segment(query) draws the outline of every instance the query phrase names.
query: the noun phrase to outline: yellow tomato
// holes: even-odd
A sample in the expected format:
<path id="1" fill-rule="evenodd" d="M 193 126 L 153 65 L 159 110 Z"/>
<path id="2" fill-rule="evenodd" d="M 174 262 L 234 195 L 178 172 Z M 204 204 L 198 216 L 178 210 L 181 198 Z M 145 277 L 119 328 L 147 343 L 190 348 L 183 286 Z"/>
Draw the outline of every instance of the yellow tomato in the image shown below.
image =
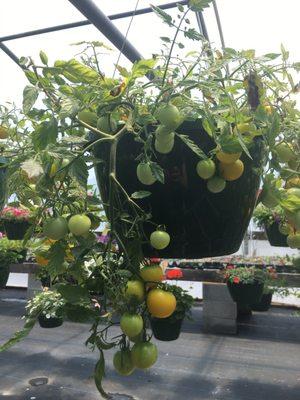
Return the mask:
<path id="1" fill-rule="evenodd" d="M 166 318 L 173 314 L 176 308 L 176 300 L 175 296 L 171 293 L 160 289 L 152 289 L 149 293 L 147 297 L 147 306 L 150 313 L 153 317 L 160 318 Z"/>
<path id="2" fill-rule="evenodd" d="M 227 153 L 220 151 L 216 154 L 218 160 L 225 164 L 231 164 L 238 160 L 240 157 L 242 153 L 241 152 L 237 153 Z"/>
<path id="3" fill-rule="evenodd" d="M 141 278 L 146 282 L 148 283 L 148 287 L 155 286 L 156 281 L 157 283 L 162 281 L 164 277 L 164 274 L 162 268 L 158 265 L 150 265 L 152 266 L 147 266 L 141 269 L 140 274 Z"/>
<path id="4" fill-rule="evenodd" d="M 244 169 L 244 165 L 242 161 L 238 160 L 233 163 L 230 164 L 220 163 L 220 171 L 223 178 L 228 181 L 232 181 L 236 180 L 242 176 Z"/>

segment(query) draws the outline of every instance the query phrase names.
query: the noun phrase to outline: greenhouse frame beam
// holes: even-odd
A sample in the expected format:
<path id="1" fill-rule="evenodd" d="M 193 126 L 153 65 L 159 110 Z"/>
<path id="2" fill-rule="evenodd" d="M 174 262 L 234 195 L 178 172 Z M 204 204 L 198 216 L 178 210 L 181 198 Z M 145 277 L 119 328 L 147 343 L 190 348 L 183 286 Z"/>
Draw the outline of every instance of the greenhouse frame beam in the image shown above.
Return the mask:
<path id="1" fill-rule="evenodd" d="M 5 36 L 0 37 L 0 42 L 3 42 L 32 36 L 64 30 L 75 28 L 93 24 L 88 20 L 82 20 L 84 21 L 79 21 L 71 23 L 63 24 L 35 30 L 27 31 Z M 114 20 L 126 18 L 133 16 L 148 14 L 154 11 L 151 7 L 144 8 L 134 11 L 130 11 L 114 14 L 107 17 L 111 20 Z M 159 4 L 159 8 L 164 9 L 168 9 L 175 8 L 177 4 L 187 5 L 188 0 L 180 0 L 182 1 L 168 3 L 160 5 Z"/>
<path id="2" fill-rule="evenodd" d="M 8 55 L 20 68 L 24 69 L 24 66 L 20 63 L 19 59 L 7 46 L 0 42 L 0 49 Z"/>

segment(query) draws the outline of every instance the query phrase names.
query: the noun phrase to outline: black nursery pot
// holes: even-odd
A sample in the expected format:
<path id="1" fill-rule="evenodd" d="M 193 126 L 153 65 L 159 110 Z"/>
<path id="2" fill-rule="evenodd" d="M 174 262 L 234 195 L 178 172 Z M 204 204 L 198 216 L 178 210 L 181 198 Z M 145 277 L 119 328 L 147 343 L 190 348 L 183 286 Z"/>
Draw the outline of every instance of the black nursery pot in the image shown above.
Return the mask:
<path id="1" fill-rule="evenodd" d="M 257 281 L 253 283 L 249 284 L 240 283 L 236 284 L 228 281 L 227 286 L 231 295 L 232 299 L 242 308 L 245 306 L 249 306 L 259 302 L 263 294 L 264 284 Z"/>
<path id="2" fill-rule="evenodd" d="M 168 318 L 151 318 L 150 321 L 152 330 L 155 337 L 157 339 L 161 341 L 171 341 L 176 340 L 180 336 L 181 328 L 183 320 L 182 319 L 173 321 L 172 319 Z"/>
<path id="3" fill-rule="evenodd" d="M 261 300 L 257 303 L 251 305 L 251 309 L 254 311 L 259 311 L 263 312 L 264 311 L 268 311 L 270 307 L 271 306 L 273 293 L 266 293 L 262 295 Z"/>
<path id="4" fill-rule="evenodd" d="M 7 266 L 3 265 L 5 266 L 0 266 L 0 288 L 5 288 L 9 277 L 9 268 L 8 264 Z"/>
<path id="5" fill-rule="evenodd" d="M 270 225 L 264 227 L 267 235 L 267 237 L 271 246 L 282 247 L 288 247 L 287 242 L 287 235 L 282 234 L 279 230 L 279 223 L 275 222 Z"/>
<path id="6" fill-rule="evenodd" d="M 52 318 L 46 318 L 45 316 L 41 315 L 38 318 L 39 323 L 42 328 L 55 328 L 61 326 L 63 323 L 63 318 L 56 317 Z"/>
<path id="7" fill-rule="evenodd" d="M 4 221 L 4 226 L 6 235 L 9 240 L 20 240 L 24 239 L 25 235 L 31 224 L 27 221 Z"/>
<path id="8" fill-rule="evenodd" d="M 136 201 L 146 211 L 152 214 L 151 220 L 158 225 L 165 225 L 167 231 L 171 237 L 171 242 L 167 248 L 158 252 L 148 245 L 143 248 L 145 257 L 157 256 L 165 258 L 200 258 L 230 254 L 236 252 L 239 248 L 253 212 L 260 178 L 256 171 L 262 164 L 264 146 L 262 140 L 257 139 L 250 149 L 252 160 L 243 153 L 242 159 L 245 167 L 244 173 L 238 180 L 226 183 L 226 187 L 221 193 L 215 194 L 207 191 L 207 182 L 199 177 L 196 171 L 196 166 L 199 158 L 176 136 L 173 151 L 165 155 L 157 153 L 157 161 L 164 170 L 165 178 L 165 185 L 157 182 L 147 187 L 138 181 L 136 174 L 137 163 L 136 158 L 141 150 L 141 144 L 135 141 L 133 135 L 128 134 L 121 138 L 118 146 L 116 172 L 118 179 L 130 195 L 137 191 L 144 190 L 151 191 L 151 196 Z M 200 120 L 191 122 L 186 120 L 176 131 L 187 136 L 203 150 L 206 154 L 216 146 L 213 140 L 204 130 Z M 98 144 L 94 149 L 94 156 L 105 161 L 96 165 L 96 176 L 101 195 L 104 202 L 108 202 L 108 185 L 109 145 Z M 148 238 L 153 229 L 153 224 L 145 223 L 143 228 Z"/>

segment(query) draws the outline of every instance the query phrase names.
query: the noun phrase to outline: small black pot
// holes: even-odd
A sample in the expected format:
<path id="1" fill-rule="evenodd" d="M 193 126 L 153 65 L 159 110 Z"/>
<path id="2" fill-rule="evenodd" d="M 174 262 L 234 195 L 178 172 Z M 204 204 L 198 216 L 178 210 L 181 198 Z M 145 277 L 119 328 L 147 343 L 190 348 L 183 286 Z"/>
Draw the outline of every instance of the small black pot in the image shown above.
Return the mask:
<path id="1" fill-rule="evenodd" d="M 50 318 L 46 318 L 45 316 L 41 315 L 38 318 L 39 323 L 42 328 L 55 328 L 61 326 L 63 323 L 63 318 L 58 317 Z"/>
<path id="2" fill-rule="evenodd" d="M 288 247 L 287 242 L 287 235 L 282 234 L 279 230 L 279 225 L 276 221 L 270 225 L 264 227 L 267 235 L 267 237 L 271 246 L 282 247 Z"/>
<path id="3" fill-rule="evenodd" d="M 9 240 L 20 240 L 24 239 L 24 237 L 31 224 L 27 221 L 4 221 L 4 227 L 6 235 Z"/>
<path id="4" fill-rule="evenodd" d="M 264 284 L 257 281 L 253 283 L 249 284 L 240 283 L 236 284 L 237 283 L 232 283 L 228 281 L 227 286 L 231 295 L 232 299 L 242 308 L 245 306 L 249 306 L 255 303 L 259 302 L 263 294 Z"/>
<path id="5" fill-rule="evenodd" d="M 181 328 L 183 320 L 182 319 L 176 320 L 175 321 L 169 318 L 151 318 L 150 321 L 152 330 L 155 337 L 157 339 L 161 341 L 171 341 L 176 340 L 180 336 Z"/>
<path id="6" fill-rule="evenodd" d="M 273 293 L 266 293 L 262 295 L 261 300 L 257 303 L 251 305 L 251 309 L 254 311 L 268 311 L 271 305 Z"/>
<path id="7" fill-rule="evenodd" d="M 1 266 L 0 269 L 0 288 L 5 288 L 8 280 L 9 274 L 9 266 Z"/>

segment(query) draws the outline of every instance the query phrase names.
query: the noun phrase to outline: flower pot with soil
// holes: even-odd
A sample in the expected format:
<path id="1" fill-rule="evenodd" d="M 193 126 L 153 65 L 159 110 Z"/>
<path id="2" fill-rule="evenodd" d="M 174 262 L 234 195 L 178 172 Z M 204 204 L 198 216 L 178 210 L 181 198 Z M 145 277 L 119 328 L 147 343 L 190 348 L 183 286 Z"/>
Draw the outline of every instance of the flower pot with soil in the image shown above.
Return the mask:
<path id="1" fill-rule="evenodd" d="M 31 226 L 30 219 L 31 214 L 30 210 L 23 208 L 17 207 L 13 207 L 7 206 L 9 207 L 5 207 L 1 213 L 1 219 L 3 223 L 6 235 L 9 240 L 23 240 L 27 231 Z"/>

